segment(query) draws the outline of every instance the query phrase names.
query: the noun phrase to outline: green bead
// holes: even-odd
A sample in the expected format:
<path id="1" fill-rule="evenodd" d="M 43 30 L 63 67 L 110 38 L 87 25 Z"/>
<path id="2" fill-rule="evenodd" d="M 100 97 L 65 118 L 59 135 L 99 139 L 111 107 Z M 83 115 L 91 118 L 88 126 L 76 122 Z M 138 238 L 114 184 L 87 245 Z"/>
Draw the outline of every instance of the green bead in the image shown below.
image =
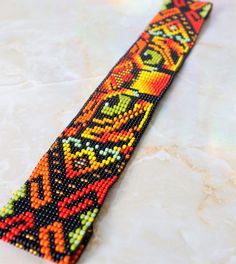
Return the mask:
<path id="1" fill-rule="evenodd" d="M 74 245 L 73 246 L 72 244 L 71 249 L 73 252 L 76 248 L 76 246 Z"/>
<path id="2" fill-rule="evenodd" d="M 75 230 L 77 231 L 76 232 L 77 234 L 80 233 L 81 229 L 79 228 Z"/>

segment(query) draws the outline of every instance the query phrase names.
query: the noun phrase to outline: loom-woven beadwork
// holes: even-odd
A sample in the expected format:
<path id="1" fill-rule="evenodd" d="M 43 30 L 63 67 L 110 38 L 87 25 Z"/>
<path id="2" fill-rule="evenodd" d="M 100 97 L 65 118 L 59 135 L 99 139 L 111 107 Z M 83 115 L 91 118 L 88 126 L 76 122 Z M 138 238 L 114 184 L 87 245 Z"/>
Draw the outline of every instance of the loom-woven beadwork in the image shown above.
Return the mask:
<path id="1" fill-rule="evenodd" d="M 116 182 L 131 156 L 145 129 L 161 97 L 169 86 L 184 60 L 194 45 L 199 32 L 212 7 L 209 3 L 186 0 L 166 0 L 163 9 L 152 21 L 134 44 L 115 66 L 95 91 L 78 114 L 56 140 L 47 152 L 41 159 L 28 180 L 13 196 L 8 203 L 0 212 L 0 238 L 18 247 L 57 263 L 66 264 L 76 262 L 83 251 L 91 236 L 95 219 L 111 186 Z"/>

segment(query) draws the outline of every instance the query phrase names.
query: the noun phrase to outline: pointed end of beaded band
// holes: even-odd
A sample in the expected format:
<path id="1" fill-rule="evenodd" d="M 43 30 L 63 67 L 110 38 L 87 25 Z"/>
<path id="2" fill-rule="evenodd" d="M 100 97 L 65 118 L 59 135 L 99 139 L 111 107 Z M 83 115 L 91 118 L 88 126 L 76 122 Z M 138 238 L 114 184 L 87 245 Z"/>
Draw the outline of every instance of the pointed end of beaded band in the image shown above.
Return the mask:
<path id="1" fill-rule="evenodd" d="M 200 16 L 205 19 L 207 19 L 211 12 L 213 8 L 213 4 L 209 2 L 207 4 L 202 7 L 202 11 L 200 12 Z"/>

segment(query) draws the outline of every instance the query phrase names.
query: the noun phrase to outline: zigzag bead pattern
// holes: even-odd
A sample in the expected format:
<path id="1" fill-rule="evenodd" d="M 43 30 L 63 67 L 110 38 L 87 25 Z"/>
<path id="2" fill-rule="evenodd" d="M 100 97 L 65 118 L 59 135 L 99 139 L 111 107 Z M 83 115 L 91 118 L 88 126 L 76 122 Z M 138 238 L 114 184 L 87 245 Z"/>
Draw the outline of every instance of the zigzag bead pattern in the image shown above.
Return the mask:
<path id="1" fill-rule="evenodd" d="M 109 190 L 118 179 L 124 169 L 150 120 L 159 101 L 170 84 L 194 45 L 201 28 L 212 8 L 212 4 L 204 2 L 195 2 L 191 0 L 166 0 L 162 9 L 150 23 L 138 39 L 114 67 L 90 97 L 81 110 L 55 141 L 41 159 L 30 177 L 20 189 L 16 191 L 6 206 L 0 210 L 0 238 L 5 241 L 55 263 L 66 264 L 76 263 L 93 233 L 93 224 Z"/>

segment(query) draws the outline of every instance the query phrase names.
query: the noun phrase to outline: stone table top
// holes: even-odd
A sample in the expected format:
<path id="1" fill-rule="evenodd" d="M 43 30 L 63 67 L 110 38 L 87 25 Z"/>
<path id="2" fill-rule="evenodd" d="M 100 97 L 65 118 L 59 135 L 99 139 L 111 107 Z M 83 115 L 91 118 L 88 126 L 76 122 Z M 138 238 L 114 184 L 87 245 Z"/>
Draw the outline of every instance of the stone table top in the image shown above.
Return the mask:
<path id="1" fill-rule="evenodd" d="M 142 141 L 124 173 L 109 194 L 104 206 L 95 223 L 94 234 L 80 260 L 80 264 L 174 264 L 236 264 L 236 144 L 235 105 L 236 101 L 235 82 L 236 56 L 235 41 L 236 31 L 233 24 L 236 12 L 235 0 L 212 0 L 214 7 L 212 14 L 206 23 L 196 46 L 173 84 L 162 100 Z M 37 162 L 57 136 L 76 114 L 96 87 L 103 79 L 111 68 L 133 43 L 152 18 L 160 9 L 162 1 L 154 0 L 59 0 L 16 0 L 1 1 L 0 17 L 0 181 L 0 205 L 4 206 L 12 193 L 28 178 Z M 47 263 L 46 261 L 0 241 L 0 264 L 32 264 Z"/>

